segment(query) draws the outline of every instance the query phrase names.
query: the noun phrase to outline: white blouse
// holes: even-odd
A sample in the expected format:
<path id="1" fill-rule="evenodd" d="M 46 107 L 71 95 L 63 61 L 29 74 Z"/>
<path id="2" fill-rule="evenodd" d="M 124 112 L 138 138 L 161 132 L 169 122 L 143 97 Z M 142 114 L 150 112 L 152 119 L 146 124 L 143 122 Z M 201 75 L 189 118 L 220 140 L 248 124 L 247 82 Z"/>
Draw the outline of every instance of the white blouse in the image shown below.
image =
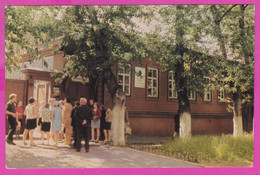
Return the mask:
<path id="1" fill-rule="evenodd" d="M 25 109 L 26 114 L 26 118 L 29 119 L 33 119 L 37 118 L 37 109 L 35 105 L 29 104 L 28 104 Z"/>

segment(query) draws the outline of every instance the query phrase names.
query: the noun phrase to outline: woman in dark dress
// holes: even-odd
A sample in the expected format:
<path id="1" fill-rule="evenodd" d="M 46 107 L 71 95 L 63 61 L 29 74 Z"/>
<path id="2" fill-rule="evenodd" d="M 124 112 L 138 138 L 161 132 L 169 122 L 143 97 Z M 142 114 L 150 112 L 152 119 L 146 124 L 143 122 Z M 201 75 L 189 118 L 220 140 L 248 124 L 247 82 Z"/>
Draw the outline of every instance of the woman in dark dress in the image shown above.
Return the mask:
<path id="1" fill-rule="evenodd" d="M 101 122 L 100 129 L 100 136 L 101 140 L 105 140 L 104 129 L 106 122 L 105 117 L 106 119 L 106 110 L 103 104 L 102 106 L 101 104 L 100 108 L 101 112 L 101 116 L 100 121 Z"/>

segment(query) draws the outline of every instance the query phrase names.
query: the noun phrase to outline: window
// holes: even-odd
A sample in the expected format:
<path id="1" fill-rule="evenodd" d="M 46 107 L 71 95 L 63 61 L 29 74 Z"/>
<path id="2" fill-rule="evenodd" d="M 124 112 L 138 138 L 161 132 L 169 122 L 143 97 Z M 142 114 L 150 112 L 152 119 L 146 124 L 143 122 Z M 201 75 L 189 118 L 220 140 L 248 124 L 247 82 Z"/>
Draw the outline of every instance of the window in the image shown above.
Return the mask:
<path id="1" fill-rule="evenodd" d="M 119 65 L 118 76 L 118 82 L 119 86 L 125 93 L 125 95 L 130 96 L 130 92 L 131 78 L 131 65 L 125 66 Z"/>
<path id="2" fill-rule="evenodd" d="M 191 100 L 196 100 L 196 92 L 194 91 L 189 91 L 188 94 L 188 99 Z"/>
<path id="3" fill-rule="evenodd" d="M 177 93 L 175 83 L 174 77 L 174 73 L 173 72 L 169 72 L 168 75 L 168 97 L 171 99 L 177 99 Z"/>
<path id="4" fill-rule="evenodd" d="M 218 95 L 218 102 L 224 102 L 225 98 L 225 92 L 223 87 L 222 86 L 219 90 Z"/>
<path id="5" fill-rule="evenodd" d="M 148 71 L 147 84 L 147 96 L 150 97 L 158 97 L 158 69 L 154 68 L 153 68 L 148 67 Z"/>
<path id="6" fill-rule="evenodd" d="M 209 86 L 210 82 L 210 79 L 207 77 L 204 78 L 204 79 L 206 86 L 204 89 L 204 101 L 211 101 L 211 91 Z"/>

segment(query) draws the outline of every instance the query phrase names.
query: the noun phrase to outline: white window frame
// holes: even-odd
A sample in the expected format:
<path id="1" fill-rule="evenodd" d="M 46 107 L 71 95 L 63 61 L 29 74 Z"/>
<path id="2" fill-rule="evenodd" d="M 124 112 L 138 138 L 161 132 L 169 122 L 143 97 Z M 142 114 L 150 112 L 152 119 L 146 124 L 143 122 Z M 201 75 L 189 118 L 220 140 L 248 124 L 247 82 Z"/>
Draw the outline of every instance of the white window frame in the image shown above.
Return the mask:
<path id="1" fill-rule="evenodd" d="M 218 102 L 225 102 L 225 91 L 223 87 L 221 87 L 218 92 Z"/>
<path id="2" fill-rule="evenodd" d="M 204 101 L 208 102 L 212 101 L 212 97 L 210 87 L 205 87 L 204 90 Z M 210 78 L 208 77 L 204 77 L 204 79 L 208 79 L 209 84 L 207 86 L 210 84 Z"/>
<path id="3" fill-rule="evenodd" d="M 196 91 L 189 91 L 188 94 L 188 99 L 191 100 L 195 101 L 196 99 Z"/>
<path id="4" fill-rule="evenodd" d="M 159 86 L 158 88 L 159 82 L 158 84 L 159 70 L 156 68 L 148 67 L 147 70 L 147 97 L 159 97 Z M 149 77 L 149 70 L 152 70 L 152 77 Z M 156 80 L 156 87 L 153 86 L 153 81 Z M 154 69 L 156 72 L 156 77 L 153 77 L 154 73 L 153 75 Z M 151 95 L 148 94 L 149 89 L 151 89 Z M 151 80 L 151 83 L 152 81 L 150 88 L 149 85 L 149 80 Z M 153 93 L 156 92 L 155 94 Z"/>
<path id="5" fill-rule="evenodd" d="M 126 96 L 130 96 L 131 94 L 131 64 L 128 64 L 129 70 L 128 74 L 126 71 L 126 66 L 124 66 L 120 64 L 119 64 L 118 75 L 118 85 L 123 87 L 122 88 L 122 89 Z M 129 77 L 129 84 L 126 84 L 126 77 Z M 122 76 L 122 82 L 119 81 L 119 76 Z M 126 90 L 125 92 L 127 85 L 129 89 L 127 94 Z M 123 72 L 120 72 L 119 70 L 122 69 L 123 69 Z"/>
<path id="6" fill-rule="evenodd" d="M 176 99 L 178 98 L 178 94 L 176 88 L 176 86 L 174 78 L 174 72 L 172 71 L 171 70 L 168 74 L 168 98 L 171 99 Z M 170 97 L 170 93 L 171 91 L 171 95 Z M 171 89 L 170 87 L 171 84 Z"/>

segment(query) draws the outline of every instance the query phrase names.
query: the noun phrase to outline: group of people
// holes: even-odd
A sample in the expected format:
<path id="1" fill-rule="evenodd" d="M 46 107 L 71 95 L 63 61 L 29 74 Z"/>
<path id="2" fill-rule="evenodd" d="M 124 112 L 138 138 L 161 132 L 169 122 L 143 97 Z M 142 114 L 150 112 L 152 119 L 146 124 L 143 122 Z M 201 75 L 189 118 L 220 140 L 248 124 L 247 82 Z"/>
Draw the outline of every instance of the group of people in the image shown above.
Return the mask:
<path id="1" fill-rule="evenodd" d="M 85 139 L 85 151 L 89 153 L 89 141 L 99 142 L 100 136 L 100 128 L 102 123 L 103 132 L 104 136 L 104 142 L 110 142 L 111 138 L 111 127 L 112 117 L 110 108 L 106 108 L 102 105 L 98 105 L 98 103 L 91 99 L 88 102 L 86 98 L 82 98 L 78 101 L 75 101 L 72 106 L 70 99 L 68 98 L 58 101 L 54 98 L 50 99 L 48 103 L 42 102 L 38 102 L 35 98 L 30 98 L 27 106 L 23 109 L 22 101 L 17 101 L 17 94 L 10 94 L 8 103 L 6 105 L 6 113 L 10 127 L 10 129 L 6 141 L 7 143 L 15 145 L 13 141 L 13 135 L 15 134 L 17 126 L 24 126 L 23 141 L 24 145 L 27 145 L 26 141 L 29 132 L 30 147 L 36 145 L 33 139 L 33 134 L 36 127 L 40 125 L 42 145 L 44 142 L 44 134 L 47 134 L 47 145 L 50 145 L 50 139 L 52 138 L 54 142 L 54 146 L 57 146 L 60 135 L 64 135 L 64 144 L 71 146 L 79 152 L 81 149 L 81 140 Z M 74 140 L 74 144 L 71 144 L 71 139 L 72 135 Z M 27 116 L 24 124 L 23 116 Z M 101 119 L 105 119 L 102 122 Z"/>

